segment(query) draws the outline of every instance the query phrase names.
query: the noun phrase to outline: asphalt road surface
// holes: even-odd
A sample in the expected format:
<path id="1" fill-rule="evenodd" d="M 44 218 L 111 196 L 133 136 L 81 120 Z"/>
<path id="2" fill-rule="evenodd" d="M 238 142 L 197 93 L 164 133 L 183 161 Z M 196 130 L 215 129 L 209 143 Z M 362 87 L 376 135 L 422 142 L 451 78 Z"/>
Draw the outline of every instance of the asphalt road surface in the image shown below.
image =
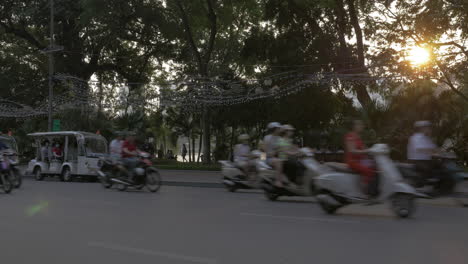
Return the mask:
<path id="1" fill-rule="evenodd" d="M 0 193 L 0 219 L 1 263 L 51 263 L 70 264 L 74 263 L 125 264 L 166 263 L 170 264 L 259 263 L 282 263 L 286 264 L 305 263 L 325 264 L 330 263 L 388 264 L 417 263 L 432 264 L 468 264 L 468 208 L 462 208 L 448 202 L 421 204 L 413 219 L 400 220 L 393 217 L 386 205 L 370 207 L 355 206 L 342 209 L 336 216 L 326 216 L 312 199 L 286 199 L 276 202 L 267 201 L 260 192 L 246 192 L 230 193 L 220 188 L 207 188 L 163 186 L 158 194 L 136 191 L 105 190 L 97 183 L 65 183 L 49 180 L 38 182 L 26 178 L 23 188 L 8 194 Z"/>

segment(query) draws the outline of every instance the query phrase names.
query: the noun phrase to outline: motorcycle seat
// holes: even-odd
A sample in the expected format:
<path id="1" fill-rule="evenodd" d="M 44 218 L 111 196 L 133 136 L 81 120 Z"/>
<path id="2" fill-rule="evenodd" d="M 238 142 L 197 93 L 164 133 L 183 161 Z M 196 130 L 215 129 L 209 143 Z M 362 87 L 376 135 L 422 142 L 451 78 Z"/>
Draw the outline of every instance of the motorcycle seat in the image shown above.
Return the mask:
<path id="1" fill-rule="evenodd" d="M 347 164 L 343 163 L 335 162 L 328 162 L 324 163 L 326 166 L 336 171 L 340 172 L 349 173 L 353 173 L 353 171 L 349 168 Z"/>

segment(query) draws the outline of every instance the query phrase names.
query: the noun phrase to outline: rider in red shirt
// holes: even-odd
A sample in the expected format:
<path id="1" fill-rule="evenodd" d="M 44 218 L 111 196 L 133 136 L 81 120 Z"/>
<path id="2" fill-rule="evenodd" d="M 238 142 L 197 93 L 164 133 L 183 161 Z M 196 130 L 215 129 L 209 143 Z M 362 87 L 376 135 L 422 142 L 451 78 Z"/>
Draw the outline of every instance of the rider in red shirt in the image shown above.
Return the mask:
<path id="1" fill-rule="evenodd" d="M 353 123 L 353 127 L 352 131 L 345 135 L 345 161 L 348 166 L 354 171 L 362 176 L 362 180 L 365 186 L 366 191 L 369 195 L 373 196 L 377 195 L 377 182 L 375 169 L 373 163 L 367 155 L 368 151 L 360 137 L 360 134 L 364 128 L 364 123 L 360 120 L 355 120 Z"/>
<path id="2" fill-rule="evenodd" d="M 136 157 L 137 155 L 137 146 L 136 148 L 135 140 L 133 136 L 128 136 L 124 142 L 122 146 L 122 157 L 125 158 L 129 158 Z"/>
<path id="3" fill-rule="evenodd" d="M 128 170 L 127 174 L 130 181 L 134 180 L 133 179 L 133 172 L 132 174 L 133 169 L 137 166 L 138 162 L 137 154 L 138 156 L 138 154 L 134 136 L 130 135 L 128 135 L 122 146 L 122 159 L 125 166 Z"/>

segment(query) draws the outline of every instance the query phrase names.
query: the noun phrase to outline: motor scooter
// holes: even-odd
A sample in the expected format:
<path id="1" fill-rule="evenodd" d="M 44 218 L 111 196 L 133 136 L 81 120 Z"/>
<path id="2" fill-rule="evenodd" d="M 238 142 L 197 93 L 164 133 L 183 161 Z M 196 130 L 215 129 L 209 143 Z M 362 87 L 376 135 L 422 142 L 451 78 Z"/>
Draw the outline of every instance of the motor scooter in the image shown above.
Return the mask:
<path id="1" fill-rule="evenodd" d="M 150 159 L 151 155 L 145 152 L 138 152 L 138 161 L 135 167 L 130 171 L 125 167 L 123 163 L 112 158 L 101 158 L 98 164 L 99 168 L 98 173 L 99 178 L 103 187 L 110 188 L 116 183 L 118 190 L 125 191 L 128 187 L 132 187 L 140 191 L 144 186 L 151 192 L 156 192 L 161 188 L 162 180 L 159 171 L 154 167 Z M 133 176 L 131 181 L 129 176 Z"/>
<path id="2" fill-rule="evenodd" d="M 235 163 L 225 160 L 219 161 L 222 167 L 221 173 L 222 175 L 222 182 L 228 191 L 233 192 L 240 189 L 254 189 L 258 188 L 258 181 L 253 181 L 247 177 L 246 173 L 239 167 Z M 260 159 L 262 153 L 257 150 L 253 150 L 251 156 L 251 162 L 255 162 Z M 251 173 L 257 173 L 257 171 Z"/>
<path id="3" fill-rule="evenodd" d="M 314 159 L 313 152 L 308 148 L 301 148 L 299 151 L 299 155 L 292 170 L 285 169 L 285 173 L 292 184 L 286 184 L 282 187 L 275 186 L 276 176 L 276 171 L 271 167 L 262 161 L 258 161 L 258 167 L 261 180 L 261 187 L 264 191 L 265 196 L 272 201 L 278 200 L 277 199 L 282 196 L 314 196 L 316 193 L 316 189 L 314 179 L 319 175 L 332 171 L 329 167 L 324 166 Z"/>
<path id="4" fill-rule="evenodd" d="M 337 209 L 352 204 L 362 204 L 371 205 L 381 203 L 388 201 L 391 203 L 391 208 L 396 215 L 402 218 L 410 217 L 414 212 L 415 208 L 415 198 L 428 198 L 425 194 L 419 193 L 410 185 L 405 182 L 395 163 L 389 157 L 389 149 L 387 145 L 383 144 L 376 144 L 370 148 L 370 155 L 374 158 L 377 169 L 379 182 L 379 195 L 375 198 L 371 199 L 364 193 L 361 184 L 361 176 L 353 172 L 344 164 L 340 168 L 336 166 L 330 166 L 334 171 L 322 174 L 315 179 L 318 195 L 316 196 L 320 206 L 326 213 L 331 214 L 335 213 Z"/>

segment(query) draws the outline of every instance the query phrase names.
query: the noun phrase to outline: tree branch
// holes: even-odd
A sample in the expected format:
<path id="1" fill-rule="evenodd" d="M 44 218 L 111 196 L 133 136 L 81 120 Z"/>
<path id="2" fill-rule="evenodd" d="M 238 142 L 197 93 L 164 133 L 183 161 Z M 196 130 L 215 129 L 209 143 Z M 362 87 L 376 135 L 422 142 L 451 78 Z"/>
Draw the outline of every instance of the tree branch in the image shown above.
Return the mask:
<path id="1" fill-rule="evenodd" d="M 468 102 L 468 96 L 467 96 L 461 92 L 461 91 L 457 89 L 451 80 L 444 68 L 440 63 L 436 61 L 436 63 L 443 75 L 446 80 L 444 83 L 446 83 L 450 88 L 453 91 L 462 98 Z"/>
<path id="2" fill-rule="evenodd" d="M 181 16 L 186 35 L 186 37 L 189 43 L 191 48 L 195 55 L 197 61 L 200 74 L 205 74 L 203 71 L 203 64 L 202 59 L 194 40 L 190 25 L 188 19 L 187 15 L 180 1 L 181 0 L 175 0 L 175 2 L 181 14 Z"/>
<path id="3" fill-rule="evenodd" d="M 360 67 L 364 67 L 365 65 L 364 51 L 363 36 L 362 30 L 359 24 L 358 16 L 358 12 L 355 7 L 354 0 L 347 0 L 350 17 L 351 23 L 354 29 L 355 35 L 356 35 L 357 47 L 358 62 Z"/>
<path id="4" fill-rule="evenodd" d="M 40 50 L 42 50 L 46 48 L 46 46 L 41 43 L 30 33 L 25 29 L 23 28 L 15 28 L 10 21 L 7 25 L 5 22 L 0 21 L 0 26 L 4 29 L 6 33 L 12 34 L 27 41 L 29 43 L 35 47 Z"/>
<path id="5" fill-rule="evenodd" d="M 217 19 L 216 15 L 214 11 L 212 0 L 206 0 L 208 7 L 208 16 L 210 23 L 210 39 L 209 37 L 208 47 L 204 56 L 205 70 L 205 71 L 209 70 L 207 69 L 208 67 L 207 66 L 211 58 L 211 54 L 212 54 L 217 33 Z"/>
<path id="6" fill-rule="evenodd" d="M 459 44 L 454 41 L 449 41 L 451 42 L 436 43 L 432 43 L 432 45 L 437 46 L 453 46 L 451 45 L 455 46 L 460 49 L 465 56 L 468 57 L 468 51 L 464 49 L 466 48 L 465 47 Z"/>

